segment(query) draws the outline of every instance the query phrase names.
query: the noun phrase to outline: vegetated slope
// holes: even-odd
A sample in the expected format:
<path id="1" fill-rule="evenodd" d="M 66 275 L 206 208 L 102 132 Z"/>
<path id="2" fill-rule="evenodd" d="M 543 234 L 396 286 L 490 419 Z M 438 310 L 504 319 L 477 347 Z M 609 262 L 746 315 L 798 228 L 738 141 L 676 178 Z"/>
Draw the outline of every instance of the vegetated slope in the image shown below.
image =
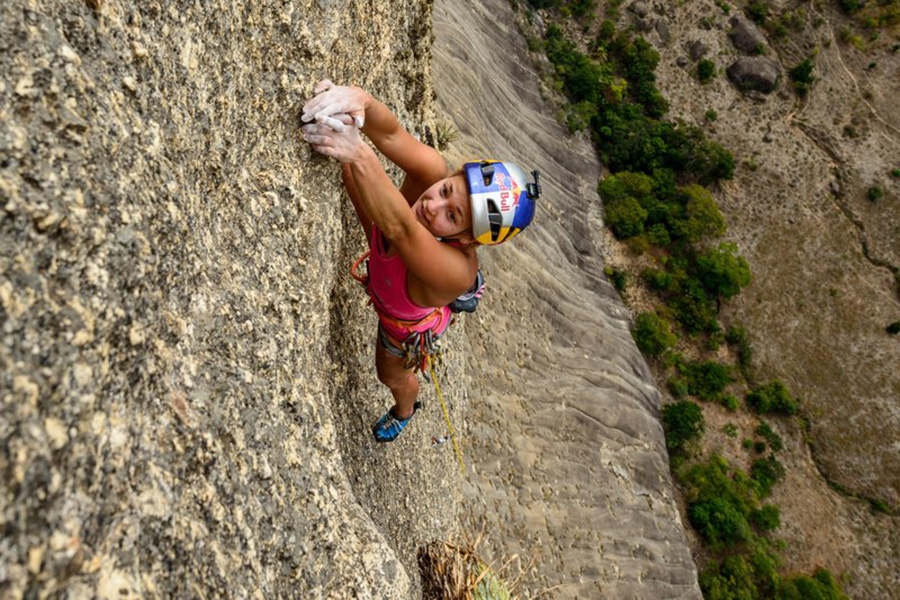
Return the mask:
<path id="1" fill-rule="evenodd" d="M 485 530 L 487 555 L 498 564 L 515 555 L 519 557 L 506 572 L 514 579 L 522 567 L 521 591 L 528 597 L 549 590 L 554 597 L 699 597 L 696 575 L 675 506 L 658 412 L 658 393 L 628 331 L 629 318 L 616 293 L 603 276 L 599 245 L 603 235 L 595 186 L 600 169 L 587 140 L 571 138 L 554 120 L 538 94 L 539 85 L 508 4 L 500 0 L 473 1 L 443 0 L 435 4 L 435 87 L 442 116 L 454 122 L 460 133 L 451 153 L 455 163 L 479 157 L 505 158 L 540 171 L 544 189 L 534 225 L 509 245 L 479 251 L 489 287 L 477 314 L 465 320 L 471 347 L 469 359 L 470 403 L 465 439 L 473 471 L 465 486 L 466 520 L 473 531 Z"/>
<path id="2" fill-rule="evenodd" d="M 788 540 L 788 567 L 804 571 L 823 564 L 848 575 L 846 590 L 855 597 L 890 597 L 897 594 L 900 536 L 897 517 L 871 511 L 869 503 L 835 493 L 815 469 L 840 488 L 890 510 L 900 505 L 900 453 L 893 442 L 899 432 L 900 346 L 884 329 L 900 315 L 896 277 L 900 234 L 897 225 L 900 180 L 890 175 L 898 160 L 897 68 L 896 35 L 884 29 L 874 42 L 831 3 L 769 2 L 768 35 L 762 53 L 781 62 L 782 78 L 775 93 L 744 95 L 731 84 L 723 71 L 740 55 L 729 40 L 730 20 L 745 4 L 731 6 L 730 15 L 712 1 L 696 3 L 642 3 L 647 10 L 623 12 L 623 19 L 643 33 L 663 56 L 656 74 L 673 116 L 697 125 L 734 152 L 738 166 L 734 181 L 722 185 L 718 197 L 728 222 L 728 235 L 753 267 L 754 283 L 722 310 L 723 322 L 744 324 L 750 332 L 760 381 L 779 378 L 799 397 L 810 422 L 811 455 L 798 428 L 786 422 L 781 431 L 790 432 L 787 479 L 776 487 L 771 499 L 782 508 L 782 536 Z M 795 94 L 787 71 L 811 57 L 815 81 L 806 98 Z M 706 49 L 702 56 L 715 64 L 717 74 L 705 85 L 697 79 L 697 42 Z M 719 436 L 720 452 L 735 444 Z M 870 200 L 872 187 L 880 188 L 882 196 Z M 721 414 L 715 422 L 720 428 L 730 417 Z"/>
<path id="3" fill-rule="evenodd" d="M 185 2 L 41 2 L 14 0 L 0 4 L 0 561 L 0 595 L 11 598 L 52 594 L 76 597 L 347 597 L 417 597 L 414 545 L 451 534 L 454 520 L 410 514 L 423 505 L 453 515 L 455 482 L 453 456 L 424 451 L 427 427 L 443 427 L 437 410 L 421 416 L 406 445 L 376 453 L 367 427 L 390 402 L 387 391 L 375 385 L 370 353 L 375 321 L 360 289 L 349 289 L 345 267 L 361 244 L 343 197 L 337 164 L 313 156 L 297 136 L 299 108 L 322 76 L 359 83 L 386 101 L 412 130 L 423 132 L 428 112 L 430 5 L 417 2 L 271 2 L 202 4 Z M 378 476 L 379 507 L 363 507 L 351 486 Z M 416 480 L 390 482 L 390 475 L 420 467 L 433 484 L 415 489 Z M 400 533 L 379 521 L 383 514 L 398 514 Z M 341 450 L 366 459 L 366 465 L 345 465 Z M 450 364 L 452 379 L 460 380 L 463 370 Z M 366 36 L 352 35 L 365 22 Z"/>

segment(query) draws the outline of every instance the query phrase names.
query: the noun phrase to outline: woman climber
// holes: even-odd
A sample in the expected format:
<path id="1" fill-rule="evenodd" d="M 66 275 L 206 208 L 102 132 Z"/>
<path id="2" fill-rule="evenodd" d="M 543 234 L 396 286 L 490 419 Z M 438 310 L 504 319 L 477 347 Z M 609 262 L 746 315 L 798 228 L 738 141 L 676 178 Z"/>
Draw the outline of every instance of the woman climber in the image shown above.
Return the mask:
<path id="1" fill-rule="evenodd" d="M 540 191 L 535 170 L 533 183 L 528 182 L 524 171 L 512 163 L 487 160 L 469 162 L 453 174 L 440 154 L 408 133 L 388 108 L 359 87 L 337 86 L 327 79 L 316 85 L 313 98 L 303 107 L 303 138 L 315 151 L 341 161 L 344 184 L 369 242 L 367 278 L 362 278 L 380 319 L 376 344 L 376 367 L 379 380 L 391 390 L 395 404 L 377 421 L 373 429 L 376 441 L 391 442 L 402 432 L 417 409 L 419 384 L 414 370 L 423 369 L 438 340 L 451 321 L 450 305 L 461 295 L 477 291 L 481 284 L 476 247 L 508 241 L 531 223 Z M 399 190 L 389 178 L 372 148 L 359 136 L 362 131 L 383 155 L 404 171 L 405 177 Z"/>

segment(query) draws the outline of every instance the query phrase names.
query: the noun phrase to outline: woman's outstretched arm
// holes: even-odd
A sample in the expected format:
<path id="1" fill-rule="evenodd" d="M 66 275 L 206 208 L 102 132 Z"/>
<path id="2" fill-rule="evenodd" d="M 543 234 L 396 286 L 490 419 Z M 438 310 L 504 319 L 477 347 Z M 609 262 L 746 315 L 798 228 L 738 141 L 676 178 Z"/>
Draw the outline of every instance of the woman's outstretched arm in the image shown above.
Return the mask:
<path id="1" fill-rule="evenodd" d="M 303 126 L 303 137 L 317 152 L 337 159 L 349 167 L 355 184 L 360 206 L 397 249 L 409 270 L 427 289 L 426 295 L 435 307 L 451 301 L 469 288 L 474 277 L 477 266 L 466 254 L 446 244 L 440 243 L 416 218 L 403 196 L 385 172 L 373 149 L 361 139 L 352 117 L 345 114 L 337 117 L 342 125 L 341 132 L 324 124 L 316 123 Z"/>

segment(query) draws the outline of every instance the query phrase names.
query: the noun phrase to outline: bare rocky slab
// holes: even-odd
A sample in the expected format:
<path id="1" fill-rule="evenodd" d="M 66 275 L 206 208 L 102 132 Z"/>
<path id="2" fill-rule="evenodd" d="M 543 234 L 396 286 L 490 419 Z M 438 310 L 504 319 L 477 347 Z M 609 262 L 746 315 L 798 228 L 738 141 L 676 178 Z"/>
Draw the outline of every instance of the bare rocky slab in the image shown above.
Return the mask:
<path id="1" fill-rule="evenodd" d="M 337 332 L 370 343 L 373 323 L 360 291 L 343 305 L 334 296 L 346 278 L 345 261 L 360 245 L 350 233 L 336 164 L 313 157 L 297 135 L 299 109 L 318 79 L 327 75 L 369 86 L 415 129 L 425 122 L 429 9 L 424 3 L 272 2 L 222 5 L 122 2 L 35 2 L 16 0 L 0 5 L 0 472 L 0 597 L 17 598 L 51 594 L 75 598 L 194 597 L 345 597 L 352 590 L 360 597 L 416 597 L 415 556 L 401 558 L 369 511 L 357 500 L 340 451 L 342 404 L 357 399 L 367 421 L 378 417 L 386 401 L 358 378 L 342 379 L 342 368 L 356 347 L 339 348 Z M 450 518 L 405 532 L 411 544 L 449 535 Z M 452 486 L 436 477 L 428 498 L 452 514 Z M 389 511 L 398 513 L 413 493 L 384 496 Z M 453 468 L 452 456 L 427 455 L 431 469 Z M 371 38 L 348 36 L 364 16 Z"/>
<path id="2" fill-rule="evenodd" d="M 533 226 L 510 244 L 480 251 L 488 286 L 481 308 L 465 322 L 471 348 L 468 358 L 470 412 L 465 433 L 472 470 L 465 489 L 465 518 L 470 530 L 485 532 L 490 557 L 497 565 L 518 555 L 509 571 L 515 577 L 517 564 L 525 569 L 520 589 L 527 598 L 546 591 L 555 597 L 666 598 L 700 596 L 694 564 L 689 553 L 675 503 L 659 416 L 659 396 L 645 363 L 629 334 L 629 314 L 602 273 L 600 204 L 595 190 L 600 168 L 588 140 L 569 137 L 540 97 L 540 86 L 508 3 L 498 0 L 439 0 L 435 5 L 435 87 L 442 118 L 450 119 L 461 133 L 450 154 L 455 164 L 481 157 L 510 159 L 528 169 L 540 169 L 544 190 Z"/>

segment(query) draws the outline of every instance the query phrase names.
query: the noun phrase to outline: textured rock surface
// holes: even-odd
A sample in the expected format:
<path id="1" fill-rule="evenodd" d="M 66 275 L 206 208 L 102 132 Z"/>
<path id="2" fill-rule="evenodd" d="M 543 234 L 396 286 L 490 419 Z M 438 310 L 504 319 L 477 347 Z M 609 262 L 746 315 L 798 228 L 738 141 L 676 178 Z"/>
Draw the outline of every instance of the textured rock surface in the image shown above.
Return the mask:
<path id="1" fill-rule="evenodd" d="M 780 68 L 778 62 L 765 57 L 740 57 L 726 69 L 728 77 L 741 90 L 751 90 L 769 93 L 775 89 L 780 75 Z"/>
<path id="2" fill-rule="evenodd" d="M 765 48 L 767 40 L 763 34 L 752 21 L 741 15 L 736 15 L 729 20 L 732 28 L 729 34 L 730 38 L 735 47 L 747 54 L 754 54 Z"/>
<path id="3" fill-rule="evenodd" d="M 322 75 L 359 82 L 386 100 L 412 129 L 422 130 L 429 98 L 430 8 L 426 2 L 291 2 L 217 3 L 105 2 L 97 13 L 83 2 L 13 1 L 0 4 L 0 416 L 0 595 L 13 598 L 48 593 L 78 597 L 345 596 L 352 588 L 362 597 L 415 597 L 415 557 L 399 554 L 376 523 L 380 514 L 405 514 L 404 505 L 434 501 L 436 510 L 453 506 L 452 478 L 437 478 L 427 491 L 384 492 L 376 510 L 358 502 L 348 477 L 364 477 L 366 468 L 347 469 L 340 451 L 351 405 L 368 424 L 389 401 L 375 386 L 369 355 L 374 321 L 359 290 L 346 285 L 345 265 L 361 244 L 342 200 L 336 165 L 312 157 L 296 135 L 298 108 Z M 404 545 L 448 536 L 450 519 L 428 521 L 403 531 Z M 391 461 L 412 462 L 402 449 L 377 453 L 368 446 L 370 471 L 392 471 Z M 426 455 L 431 469 L 453 472 L 452 455 Z M 361 433 L 347 445 L 369 443 Z M 352 35 L 364 21 L 368 35 Z"/>
<path id="4" fill-rule="evenodd" d="M 217 2 L 213 4 L 142 2 L 12 2 L 0 6 L 0 502 L 0 592 L 11 598 L 58 594 L 70 597 L 347 597 L 419 598 L 415 553 L 425 543 L 459 534 L 460 480 L 450 444 L 434 444 L 447 431 L 432 390 L 422 386 L 427 406 L 395 445 L 375 447 L 368 428 L 391 402 L 372 372 L 375 317 L 345 269 L 364 245 L 352 211 L 342 197 L 337 165 L 313 156 L 297 137 L 298 108 L 321 76 L 361 84 L 389 104 L 408 127 L 424 136 L 433 131 L 429 2 Z M 539 561 L 525 585 L 533 592 L 561 582 L 556 595 L 697 596 L 696 577 L 673 504 L 657 410 L 657 393 L 627 331 L 628 316 L 600 272 L 596 235 L 601 230 L 593 190 L 598 169 L 585 142 L 567 141 L 553 121 L 541 116 L 535 79 L 513 54 L 501 53 L 483 28 L 454 57 L 482 72 L 442 70 L 442 84 L 457 82 L 449 112 L 463 133 L 459 148 L 479 154 L 515 147 L 515 158 L 542 167 L 549 193 L 534 231 L 513 248 L 483 253 L 491 280 L 485 310 L 450 332 L 440 381 L 458 429 L 467 408 L 463 359 L 472 337 L 470 376 L 479 401 L 469 417 L 466 525 L 488 523 L 498 552 L 519 551 Z M 459 15 L 508 14 L 508 6 L 457 6 Z M 510 117 L 531 133 L 508 138 Z M 525 45 L 506 27 L 508 46 L 521 53 Z M 476 115 L 474 93 L 485 91 Z"/>
<path id="5" fill-rule="evenodd" d="M 511 244 L 479 251 L 489 285 L 482 307 L 465 325 L 472 347 L 469 364 L 471 406 L 466 439 L 475 474 L 466 481 L 466 518 L 472 531 L 485 530 L 496 565 L 517 554 L 521 564 L 535 563 L 522 577 L 523 597 L 533 597 L 548 589 L 551 596 L 571 598 L 644 598 L 699 597 L 694 565 L 686 545 L 672 493 L 662 432 L 658 419 L 658 393 L 628 331 L 629 317 L 617 294 L 602 275 L 601 247 L 603 232 L 595 187 L 600 170 L 588 141 L 570 139 L 540 98 L 538 80 L 526 56 L 525 41 L 517 31 L 509 4 L 502 0 L 438 1 L 435 5 L 435 85 L 441 110 L 457 124 L 461 137 L 452 150 L 456 161 L 485 156 L 504 158 L 541 170 L 545 191 L 533 226 Z"/>

